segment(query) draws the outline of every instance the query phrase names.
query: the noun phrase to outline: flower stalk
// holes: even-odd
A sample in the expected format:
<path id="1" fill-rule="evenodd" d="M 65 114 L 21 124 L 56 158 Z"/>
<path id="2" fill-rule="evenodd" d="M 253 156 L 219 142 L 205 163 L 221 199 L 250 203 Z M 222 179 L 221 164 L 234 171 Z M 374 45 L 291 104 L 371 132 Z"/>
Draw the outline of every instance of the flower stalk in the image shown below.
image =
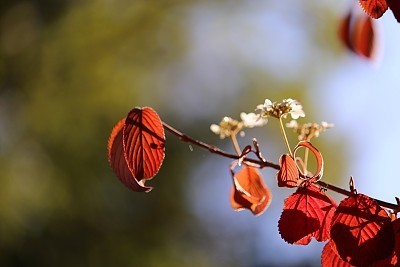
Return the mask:
<path id="1" fill-rule="evenodd" d="M 241 155 L 241 151 L 236 137 L 236 133 L 235 133 L 231 135 L 231 140 L 234 148 L 237 154 L 237 155 Z"/>
<path id="2" fill-rule="evenodd" d="M 283 124 L 282 117 L 279 117 L 279 124 L 282 135 L 287 148 L 288 152 L 290 156 L 293 156 L 288 140 Z"/>

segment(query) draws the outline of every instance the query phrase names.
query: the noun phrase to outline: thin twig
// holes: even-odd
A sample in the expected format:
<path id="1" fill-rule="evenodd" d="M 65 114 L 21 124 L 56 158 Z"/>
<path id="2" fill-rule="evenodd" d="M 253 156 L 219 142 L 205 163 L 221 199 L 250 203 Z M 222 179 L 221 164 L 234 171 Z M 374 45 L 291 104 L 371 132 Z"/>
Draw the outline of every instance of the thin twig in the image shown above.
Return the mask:
<path id="1" fill-rule="evenodd" d="M 216 147 L 195 139 L 177 130 L 171 126 L 164 122 L 162 123 L 165 129 L 174 135 L 178 137 L 181 141 L 195 145 L 203 148 L 207 150 L 212 153 L 217 154 L 221 156 L 233 159 L 239 159 L 241 155 L 237 155 L 229 153 Z M 249 162 L 257 164 L 262 168 L 266 167 L 274 169 L 279 171 L 281 167 L 277 164 L 263 160 L 248 158 L 247 157 L 242 160 L 245 162 Z M 338 193 L 347 196 L 353 195 L 352 192 L 333 185 L 327 183 L 322 181 L 316 182 L 322 187 Z M 381 206 L 392 210 L 397 212 L 399 208 L 399 205 L 390 203 L 376 199 L 373 199 Z"/>
<path id="2" fill-rule="evenodd" d="M 207 150 L 212 153 L 220 155 L 229 158 L 234 159 L 238 159 L 241 157 L 238 155 L 232 154 L 222 150 L 215 146 L 210 145 L 201 141 L 194 139 L 187 135 L 182 133 L 171 126 L 164 122 L 162 122 L 165 129 L 173 134 L 178 137 L 181 141 L 195 145 L 203 148 Z M 244 161 L 250 162 L 258 164 L 261 168 L 266 167 L 272 168 L 278 170 L 280 169 L 279 165 L 266 161 L 264 162 L 256 159 L 248 158 L 244 158 Z"/>

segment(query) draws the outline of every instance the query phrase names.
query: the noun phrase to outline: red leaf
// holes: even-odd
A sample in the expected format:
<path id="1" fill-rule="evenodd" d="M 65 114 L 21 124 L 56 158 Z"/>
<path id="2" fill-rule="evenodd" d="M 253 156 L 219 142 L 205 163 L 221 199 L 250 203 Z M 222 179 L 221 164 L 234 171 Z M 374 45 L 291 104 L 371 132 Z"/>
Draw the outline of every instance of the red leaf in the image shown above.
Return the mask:
<path id="1" fill-rule="evenodd" d="M 353 15 L 351 11 L 345 18 L 344 18 L 339 30 L 341 40 L 348 49 L 354 53 L 358 55 L 363 56 L 367 58 L 372 58 L 376 49 L 376 41 L 374 21 L 368 16 L 364 14 L 359 14 Z"/>
<path id="2" fill-rule="evenodd" d="M 387 3 L 390 9 L 392 10 L 393 14 L 398 22 L 400 22 L 400 1 L 398 0 L 386 0 Z"/>
<path id="3" fill-rule="evenodd" d="M 383 260 L 378 261 L 373 263 L 372 267 L 384 267 L 399 266 L 398 257 L 399 254 L 400 256 L 400 219 L 395 219 L 397 220 L 392 221 L 393 228 L 395 235 L 395 248 L 392 254 L 387 258 Z"/>
<path id="4" fill-rule="evenodd" d="M 270 192 L 268 188 L 265 184 L 260 173 L 257 168 L 245 165 L 244 165 L 242 169 L 233 177 L 234 183 L 233 187 L 231 191 L 231 204 L 234 210 L 249 209 L 255 215 L 260 215 L 269 205 L 271 201 L 272 197 Z"/>
<path id="5" fill-rule="evenodd" d="M 370 58 L 372 57 L 374 49 L 375 41 L 374 36 L 375 38 L 373 23 L 372 19 L 369 17 L 359 16 L 356 22 L 354 33 L 354 49 L 357 54 Z"/>
<path id="6" fill-rule="evenodd" d="M 127 164 L 133 175 L 138 181 L 144 180 L 148 180 L 155 176 L 159 170 L 163 161 L 165 154 L 165 136 L 162 123 L 159 117 L 155 111 L 148 107 L 143 108 L 135 108 L 130 111 L 125 121 L 125 125 L 123 131 L 123 137 L 124 153 Z"/>
<path id="7" fill-rule="evenodd" d="M 395 251 L 394 251 L 396 255 L 396 261 L 400 256 L 400 219 L 397 219 L 392 222 L 394 230 L 395 236 Z M 397 261 L 396 262 L 397 264 Z"/>
<path id="8" fill-rule="evenodd" d="M 279 231 L 283 239 L 288 243 L 306 245 L 310 242 L 313 236 L 318 241 L 326 241 L 329 237 L 329 228 L 334 211 L 337 204 L 314 184 L 311 184 L 305 187 L 299 187 L 296 192 L 287 198 L 284 203 L 284 207 L 278 225 Z"/>
<path id="9" fill-rule="evenodd" d="M 124 155 L 123 150 L 123 142 L 122 138 L 123 134 L 123 127 L 125 123 L 125 119 L 123 119 L 117 123 L 112 130 L 111 134 L 108 141 L 108 159 L 111 166 L 114 172 L 121 182 L 129 188 L 134 191 L 139 192 L 148 192 L 153 188 L 144 186 L 143 182 L 138 182 L 133 176 L 127 165 Z"/>
<path id="10" fill-rule="evenodd" d="M 317 169 L 314 175 L 310 177 L 305 177 L 309 179 L 315 179 L 313 180 L 317 181 L 322 177 L 323 173 L 323 166 L 324 164 L 322 155 L 317 148 L 314 147 L 310 142 L 306 141 L 300 141 L 294 149 L 293 154 L 294 157 L 296 157 L 295 155 L 297 151 L 300 147 L 304 147 L 308 149 L 313 153 L 316 158 L 317 165 Z"/>
<path id="11" fill-rule="evenodd" d="M 352 267 L 355 266 L 342 260 L 338 254 L 337 254 L 336 250 L 332 248 L 333 242 L 330 240 L 324 247 L 322 251 L 321 262 L 322 267 L 333 267 L 331 266 L 340 267 Z"/>
<path id="12" fill-rule="evenodd" d="M 396 263 L 398 263 L 397 257 L 395 253 L 387 258 L 386 259 L 377 261 L 372 264 L 371 267 L 391 267 L 400 266 Z"/>
<path id="13" fill-rule="evenodd" d="M 285 154 L 280 157 L 279 161 L 280 169 L 276 175 L 277 180 L 279 188 L 280 187 L 295 187 L 297 186 L 297 182 L 299 179 L 299 174 L 297 166 L 294 160 L 290 155 L 286 154 Z"/>
<path id="14" fill-rule="evenodd" d="M 380 207 L 372 198 L 362 194 L 355 194 L 343 200 L 342 200 L 337 209 L 332 220 L 331 234 L 331 238 L 337 249 L 338 255 L 345 261 L 358 266 L 367 266 L 378 260 L 384 259 L 388 257 L 392 254 L 394 246 L 394 233 L 391 221 L 385 210 Z"/>
<path id="15" fill-rule="evenodd" d="M 388 8 L 388 6 L 386 0 L 359 0 L 359 2 L 364 11 L 371 17 L 375 19 L 377 19 L 381 17 L 386 11 Z"/>
<path id="16" fill-rule="evenodd" d="M 351 37 L 351 30 L 352 12 L 350 11 L 347 15 L 342 18 L 339 25 L 339 37 L 342 42 L 350 51 L 355 52 L 353 44 L 353 40 Z"/>

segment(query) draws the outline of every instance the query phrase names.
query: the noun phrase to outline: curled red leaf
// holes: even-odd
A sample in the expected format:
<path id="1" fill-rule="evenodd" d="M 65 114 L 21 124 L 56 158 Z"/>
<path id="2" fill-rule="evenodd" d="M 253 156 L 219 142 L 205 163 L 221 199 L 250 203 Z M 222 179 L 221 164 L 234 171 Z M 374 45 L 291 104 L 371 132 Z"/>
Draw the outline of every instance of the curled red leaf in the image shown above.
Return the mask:
<path id="1" fill-rule="evenodd" d="M 331 266 L 340 267 L 352 267 L 355 265 L 351 265 L 351 264 L 344 261 L 340 257 L 337 253 L 335 249 L 332 248 L 333 242 L 330 240 L 324 247 L 322 251 L 321 262 L 322 267 L 333 267 Z"/>
<path id="2" fill-rule="evenodd" d="M 238 173 L 233 176 L 234 183 L 231 192 L 231 204 L 234 210 L 248 209 L 255 215 L 260 215 L 269 205 L 271 201 L 272 197 L 270 191 L 263 181 L 262 176 L 258 169 L 254 167 L 246 165 L 243 165 L 243 167 Z"/>
<path id="3" fill-rule="evenodd" d="M 108 159 L 111 166 L 114 172 L 121 182 L 125 185 L 130 189 L 137 192 L 148 192 L 153 188 L 145 186 L 142 181 L 137 181 L 130 171 L 126 162 L 123 150 L 123 128 L 125 123 L 125 119 L 123 119 L 117 123 L 112 130 L 108 142 Z"/>
<path id="4" fill-rule="evenodd" d="M 391 221 L 386 211 L 379 206 L 374 199 L 362 194 L 355 194 L 341 201 L 335 212 L 332 222 L 331 231 L 331 238 L 335 245 L 338 255 L 345 261 L 357 266 L 370 266 L 373 262 L 387 258 L 392 254 L 394 247 L 394 233 Z"/>
<path id="5" fill-rule="evenodd" d="M 298 149 L 302 147 L 304 147 L 308 149 L 313 153 L 316 158 L 317 165 L 317 169 L 313 176 L 310 177 L 306 176 L 308 174 L 302 174 L 300 170 L 300 173 L 302 177 L 309 179 L 313 179 L 314 181 L 318 181 L 323 175 L 323 170 L 324 164 L 322 155 L 318 149 L 313 146 L 310 142 L 306 141 L 300 141 L 294 149 L 293 154 L 294 157 L 296 157 L 295 155 Z"/>
<path id="6" fill-rule="evenodd" d="M 290 155 L 286 154 L 285 154 L 280 157 L 279 161 L 280 169 L 277 173 L 276 176 L 279 188 L 280 187 L 296 187 L 299 179 L 299 174 L 297 166 L 294 160 Z"/>
<path id="7" fill-rule="evenodd" d="M 376 49 L 376 35 L 375 33 L 376 29 L 373 20 L 368 16 L 364 14 L 354 14 L 350 11 L 342 20 L 340 24 L 339 33 L 340 39 L 345 46 L 352 52 L 360 56 L 370 59 L 374 57 Z"/>
<path id="8" fill-rule="evenodd" d="M 152 109 L 148 107 L 143 108 L 134 108 L 128 113 L 123 130 L 123 139 L 124 153 L 127 164 L 133 175 L 138 181 L 144 180 L 148 180 L 155 176 L 158 172 L 164 159 L 165 153 L 165 136 L 162 123 L 157 113 Z"/>
<path id="9" fill-rule="evenodd" d="M 336 205 L 335 201 L 328 196 L 314 184 L 310 184 L 307 186 L 298 188 L 296 192 L 287 198 L 284 203 L 284 207 L 278 225 L 279 231 L 283 239 L 290 244 L 296 244 L 307 245 L 313 237 L 318 241 L 326 241 L 329 237 L 329 229 L 331 221 Z"/>
<path id="10" fill-rule="evenodd" d="M 381 17 L 386 11 L 388 9 L 388 5 L 386 1 L 387 0 L 359 0 L 359 2 L 363 10 L 371 17 L 375 19 L 377 19 Z"/>

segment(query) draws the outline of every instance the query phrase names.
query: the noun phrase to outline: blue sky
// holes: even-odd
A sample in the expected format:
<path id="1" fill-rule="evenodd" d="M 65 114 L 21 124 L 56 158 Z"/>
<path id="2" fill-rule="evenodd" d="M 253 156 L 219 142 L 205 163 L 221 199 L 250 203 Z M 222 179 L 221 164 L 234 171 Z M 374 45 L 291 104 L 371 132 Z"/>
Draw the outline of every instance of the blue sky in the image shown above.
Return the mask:
<path id="1" fill-rule="evenodd" d="M 335 130 L 345 134 L 350 141 L 351 146 L 349 150 L 348 161 L 351 171 L 347 174 L 354 176 L 360 192 L 364 192 L 377 198 L 387 201 L 394 202 L 394 197 L 400 195 L 400 178 L 397 171 L 397 154 L 400 149 L 400 126 L 399 122 L 400 114 L 399 102 L 400 96 L 400 52 L 399 48 L 400 40 L 400 25 L 396 24 L 391 14 L 387 14 L 381 20 L 377 21 L 382 39 L 381 56 L 380 62 L 371 63 L 351 55 L 346 63 L 341 66 L 329 77 L 324 77 L 315 83 L 315 87 L 313 91 L 318 98 L 322 99 L 321 112 L 332 120 L 336 125 Z"/>

